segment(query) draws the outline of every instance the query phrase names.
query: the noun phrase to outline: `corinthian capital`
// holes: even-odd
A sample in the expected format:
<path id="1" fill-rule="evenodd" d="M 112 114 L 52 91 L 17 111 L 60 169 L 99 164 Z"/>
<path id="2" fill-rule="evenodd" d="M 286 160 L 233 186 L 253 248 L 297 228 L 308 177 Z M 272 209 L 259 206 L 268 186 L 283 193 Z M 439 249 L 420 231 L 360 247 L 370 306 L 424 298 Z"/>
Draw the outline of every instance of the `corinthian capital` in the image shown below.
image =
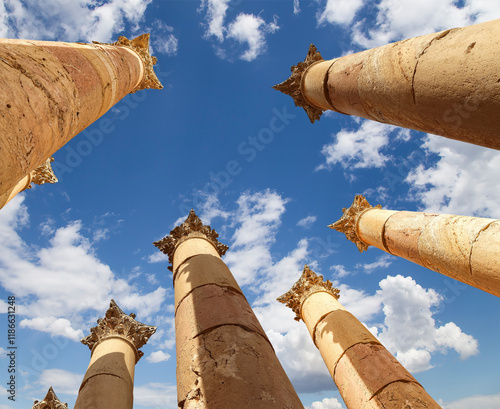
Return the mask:
<path id="1" fill-rule="evenodd" d="M 197 237 L 204 238 L 213 244 L 220 256 L 224 255 L 228 249 L 228 246 L 221 244 L 218 240 L 218 233 L 208 225 L 204 225 L 192 208 L 187 218 L 183 223 L 172 230 L 169 235 L 160 240 L 153 243 L 159 250 L 168 255 L 170 264 L 173 262 L 173 255 L 177 246 L 188 238 Z"/>
<path id="2" fill-rule="evenodd" d="M 292 97 L 296 106 L 301 107 L 305 110 L 312 124 L 315 120 L 319 120 L 323 112 L 323 110 L 312 105 L 307 101 L 303 94 L 302 87 L 302 78 L 308 67 L 316 62 L 324 60 L 321 55 L 312 43 L 309 48 L 308 53 L 304 61 L 297 63 L 298 64 L 291 67 L 291 76 L 285 81 L 272 87 Z"/>
<path id="3" fill-rule="evenodd" d="M 45 398 L 41 401 L 36 400 L 33 405 L 31 409 L 68 409 L 67 403 L 62 403 L 57 397 L 52 387 L 50 387 Z"/>
<path id="4" fill-rule="evenodd" d="M 139 349 L 146 344 L 149 339 L 156 331 L 157 327 L 146 325 L 135 320 L 135 314 L 126 315 L 118 306 L 114 300 L 111 300 L 109 308 L 104 318 L 98 319 L 96 327 L 92 327 L 90 335 L 81 340 L 83 344 L 88 346 L 91 351 L 97 343 L 109 337 L 116 336 L 124 338 L 131 342 L 135 347 L 138 352 L 139 358 L 145 355 Z"/>
<path id="5" fill-rule="evenodd" d="M 369 245 L 363 242 L 358 236 L 357 229 L 358 220 L 361 214 L 367 210 L 373 208 L 381 209 L 381 204 L 373 207 L 369 204 L 365 197 L 361 195 L 356 195 L 352 204 L 351 207 L 342 209 L 343 215 L 338 221 L 328 226 L 329 227 L 345 234 L 347 239 L 355 243 L 359 251 L 362 252 L 368 249 Z"/>
<path id="6" fill-rule="evenodd" d="M 337 299 L 339 298 L 339 289 L 335 288 L 329 280 L 324 281 L 322 275 L 318 275 L 307 266 L 309 265 L 305 265 L 303 272 L 300 278 L 288 292 L 277 298 L 277 300 L 292 309 L 296 315 L 295 320 L 300 322 L 301 316 L 301 307 L 304 300 L 312 294 L 318 292 L 327 292 Z"/>
<path id="7" fill-rule="evenodd" d="M 39 166 L 30 172 L 30 184 L 27 189 L 31 188 L 31 183 L 36 183 L 34 184 L 41 185 L 46 183 L 50 183 L 52 184 L 58 182 L 57 178 L 53 171 L 50 163 L 54 161 L 54 157 L 50 157 Z"/>

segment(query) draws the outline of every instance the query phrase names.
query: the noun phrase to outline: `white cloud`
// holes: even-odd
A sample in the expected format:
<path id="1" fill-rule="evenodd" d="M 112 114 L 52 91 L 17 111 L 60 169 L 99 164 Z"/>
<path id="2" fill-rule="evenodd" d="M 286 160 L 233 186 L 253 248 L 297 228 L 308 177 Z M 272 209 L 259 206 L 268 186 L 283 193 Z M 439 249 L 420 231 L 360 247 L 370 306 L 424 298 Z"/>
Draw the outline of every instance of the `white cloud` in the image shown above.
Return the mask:
<path id="1" fill-rule="evenodd" d="M 372 168 L 382 168 L 391 157 L 385 155 L 382 151 L 389 143 L 389 135 L 395 131 L 400 132 L 399 129 L 393 126 L 373 121 L 363 120 L 358 129 L 351 131 L 343 129 L 334 136 L 332 142 L 323 146 L 321 153 L 325 156 L 326 162 L 318 166 L 317 169 L 331 169 L 334 165 L 339 164 L 345 169 Z"/>
<path id="2" fill-rule="evenodd" d="M 350 24 L 352 21 L 356 13 L 363 5 L 363 0 L 352 0 L 348 1 L 342 0 L 327 0 L 324 10 L 318 14 L 318 24 L 326 23 L 325 22 L 333 24 Z"/>
<path id="3" fill-rule="evenodd" d="M 135 385 L 134 388 L 134 407 L 140 405 L 153 408 L 177 408 L 177 399 L 176 386 L 163 383 L 150 383 L 148 384 L 139 386 Z"/>
<path id="4" fill-rule="evenodd" d="M 243 193 L 237 201 L 238 207 L 233 218 L 236 228 L 232 238 L 231 250 L 226 254 L 225 261 L 241 286 L 255 281 L 262 275 L 262 271 L 272 265 L 270 246 L 275 240 L 275 235 L 281 222 L 281 216 L 285 210 L 285 205 L 288 200 L 283 198 L 275 192 L 268 190 L 253 194 Z"/>
<path id="5" fill-rule="evenodd" d="M 178 39 L 173 33 L 173 27 L 168 25 L 164 22 L 160 20 L 156 19 L 153 23 L 152 28 L 147 30 L 151 32 L 151 45 L 155 51 L 166 54 L 172 56 L 177 54 L 179 43 Z"/>
<path id="6" fill-rule="evenodd" d="M 335 398 L 326 398 L 321 401 L 314 402 L 306 409 L 342 409 L 343 407 L 341 403 Z"/>
<path id="7" fill-rule="evenodd" d="M 128 23 L 134 32 L 139 30 L 139 24 L 143 19 L 146 9 L 152 0 L 113 0 L 96 3 L 90 0 L 69 1 L 65 0 L 35 0 L 28 3 L 15 0 L 1 3 L 0 10 L 2 16 L 7 16 L 0 19 L 0 32 L 6 37 L 33 39 L 59 39 L 67 41 L 94 41 L 109 42 L 116 33 L 122 31 Z"/>
<path id="8" fill-rule="evenodd" d="M 301 11 L 300 7 L 300 3 L 299 0 L 293 0 L 293 13 L 295 14 L 299 14 Z"/>
<path id="9" fill-rule="evenodd" d="M 351 274 L 351 272 L 346 269 L 345 266 L 341 265 L 332 265 L 330 268 L 331 271 L 334 271 L 335 275 L 334 278 L 339 279 L 347 276 Z"/>
<path id="10" fill-rule="evenodd" d="M 307 216 L 299 221 L 298 223 L 297 221 L 297 226 L 304 227 L 302 228 L 309 229 L 313 223 L 317 220 L 317 216 Z"/>
<path id="11" fill-rule="evenodd" d="M 369 274 L 376 270 L 381 269 L 385 269 L 391 265 L 393 260 L 396 258 L 388 254 L 384 254 L 380 256 L 379 256 L 376 261 L 372 263 L 362 264 L 357 265 L 357 267 L 362 268 L 365 272 Z"/>
<path id="12" fill-rule="evenodd" d="M 242 54 L 240 58 L 246 61 L 252 61 L 265 51 L 266 44 L 265 39 L 265 35 L 269 33 L 273 33 L 279 29 L 276 15 L 273 22 L 267 23 L 259 16 L 241 13 L 236 18 L 229 26 L 228 31 L 228 37 L 236 40 L 241 43 L 245 43 L 248 45 L 248 49 Z"/>
<path id="13" fill-rule="evenodd" d="M 500 3 L 487 0 L 465 0 L 463 7 L 459 7 L 456 0 L 423 0 L 416 2 L 412 0 L 382 0 L 377 7 L 378 9 L 376 22 L 368 21 L 361 21 L 353 29 L 353 41 L 365 47 L 370 48 L 389 43 L 395 41 L 456 27 L 460 27 L 472 24 L 496 19 L 500 14 Z"/>
<path id="14" fill-rule="evenodd" d="M 77 342 L 83 338 L 83 331 L 73 329 L 69 320 L 61 318 L 57 318 L 53 316 L 47 316 L 45 317 L 39 317 L 31 319 L 24 319 L 20 322 L 20 326 L 48 333 L 54 336 L 63 336 Z"/>
<path id="15" fill-rule="evenodd" d="M 473 408 L 476 409 L 498 409 L 500 406 L 500 393 L 496 394 L 490 395 L 475 395 L 442 404 L 443 409 L 469 409 Z"/>
<path id="16" fill-rule="evenodd" d="M 385 317 L 384 324 L 379 327 L 378 337 L 387 349 L 411 372 L 418 372 L 432 368 L 431 360 L 432 354 L 436 352 L 445 352 L 449 349 L 454 349 L 459 355 L 462 360 L 478 353 L 478 343 L 475 338 L 462 332 L 460 328 L 454 323 L 450 322 L 438 328 L 433 317 L 433 307 L 437 307 L 442 301 L 442 297 L 432 289 L 424 289 L 411 278 L 398 275 L 394 277 L 390 276 L 380 282 L 380 289 L 376 293 L 382 300 Z"/>
<path id="17" fill-rule="evenodd" d="M 428 154 L 436 154 L 440 156 L 436 164 L 427 168 L 420 164 L 407 175 L 406 182 L 411 183 L 412 190 L 423 203 L 425 211 L 463 215 L 472 215 L 496 218 L 500 218 L 500 210 L 498 206 L 500 199 L 500 190 L 497 183 L 500 172 L 500 152 L 490 149 L 433 135 L 427 135 L 423 147 Z"/>
<path id="18" fill-rule="evenodd" d="M 146 359 L 148 362 L 153 363 L 157 363 L 167 361 L 170 359 L 171 355 L 160 350 L 158 351 L 152 352 Z"/>
<path id="19" fill-rule="evenodd" d="M 56 394 L 62 394 L 77 395 L 84 376 L 84 374 L 79 374 L 60 369 L 47 369 L 42 371 L 37 382 L 45 391 L 52 386 Z"/>
<path id="20" fill-rule="evenodd" d="M 219 44 L 223 43 L 228 39 L 234 40 L 241 44 L 246 44 L 248 49 L 240 55 L 241 60 L 252 61 L 265 51 L 266 47 L 266 35 L 271 34 L 279 29 L 277 22 L 277 16 L 274 16 L 273 21 L 268 23 L 259 15 L 240 13 L 228 24 L 225 23 L 229 6 L 230 0 L 202 0 L 200 10 L 206 10 L 206 16 L 205 18 L 207 22 L 205 34 L 206 38 L 215 37 Z M 217 45 L 215 49 L 216 54 L 221 58 L 226 58 L 227 54 L 222 45 Z"/>
<path id="21" fill-rule="evenodd" d="M 161 287 L 150 293 L 144 293 L 138 288 L 119 278 L 111 271 L 110 267 L 99 260 L 89 239 L 82 234 L 83 224 L 79 221 L 72 221 L 62 227 L 57 228 L 44 246 L 31 247 L 20 238 L 18 231 L 28 225 L 28 214 L 26 206 L 22 204 L 24 196 L 18 194 L 0 213 L 0 283 L 6 290 L 15 293 L 22 301 L 23 326 L 76 340 L 94 323 L 96 316 L 101 316 L 107 310 L 110 299 L 114 298 L 122 309 L 135 311 L 140 320 L 160 311 L 160 307 L 167 294 L 167 290 Z M 85 321 L 84 312 L 89 313 L 93 316 Z M 52 316 L 54 311 L 59 311 L 59 316 Z"/>
<path id="22" fill-rule="evenodd" d="M 149 263 L 168 262 L 168 255 L 165 254 L 158 250 L 158 251 L 155 252 L 148 256 L 147 261 Z"/>
<path id="23" fill-rule="evenodd" d="M 202 10 L 206 8 L 207 12 L 206 18 L 208 25 L 205 35 L 208 36 L 215 36 L 221 43 L 224 39 L 224 35 L 226 30 L 224 24 L 226 13 L 229 7 L 228 5 L 231 0 L 202 0 L 201 6 Z"/>

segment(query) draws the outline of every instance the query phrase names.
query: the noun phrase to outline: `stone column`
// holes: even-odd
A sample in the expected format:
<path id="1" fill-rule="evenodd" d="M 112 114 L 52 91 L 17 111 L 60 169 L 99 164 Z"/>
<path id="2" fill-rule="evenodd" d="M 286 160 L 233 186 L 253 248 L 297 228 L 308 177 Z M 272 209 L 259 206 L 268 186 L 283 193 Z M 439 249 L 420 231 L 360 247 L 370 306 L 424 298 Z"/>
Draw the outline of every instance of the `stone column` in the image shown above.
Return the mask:
<path id="1" fill-rule="evenodd" d="M 278 298 L 279 302 L 284 303 L 296 313 L 295 320 L 305 322 L 314 343 L 319 350 L 334 381 L 348 409 L 398 409 L 407 408 L 418 409 L 441 408 L 413 377 L 357 319 L 338 302 L 339 290 L 333 287 L 329 279 L 325 282 L 321 275 L 317 275 L 306 265 L 300 278 L 294 285 L 290 291 Z"/>
<path id="2" fill-rule="evenodd" d="M 0 196 L 10 191 L 33 170 L 76 135 L 95 121 L 129 93 L 148 88 L 162 88 L 153 70 L 156 58 L 149 56 L 149 33 L 132 40 L 121 37 L 116 43 L 110 44 L 95 43 L 91 44 L 5 39 L 0 40 Z"/>
<path id="3" fill-rule="evenodd" d="M 218 242 L 218 234 L 208 226 L 204 225 L 192 209 L 185 222 L 171 231 L 170 235 L 153 244 L 168 256 L 172 266 L 175 295 L 175 312 L 178 407 L 184 409 L 225 409 L 246 408 L 259 409 L 280 408 L 299 409 L 303 406 L 279 362 L 271 344 L 229 269 L 221 259 L 228 247 Z"/>
<path id="4" fill-rule="evenodd" d="M 35 400 L 34 405 L 33 403 L 32 409 L 68 409 L 67 403 L 63 403 L 59 400 L 51 386 L 48 391 L 46 397 L 41 401 Z"/>
<path id="5" fill-rule="evenodd" d="M 296 106 L 304 107 L 312 123 L 319 118 L 324 110 L 331 110 L 348 115 L 353 115 L 385 123 L 413 129 L 500 150 L 500 114 L 500 87 L 498 83 L 500 19 L 488 22 L 426 35 L 326 61 L 312 44 L 305 60 L 292 67 L 291 78 L 273 87 L 293 97 Z"/>
<path id="6" fill-rule="evenodd" d="M 27 189 L 31 189 L 33 183 L 38 185 L 42 185 L 46 183 L 50 183 L 52 184 L 58 182 L 58 180 L 52 169 L 50 164 L 55 158 L 49 158 L 39 166 L 33 170 L 16 184 L 16 185 L 0 196 L 0 209 L 4 207 L 9 201 L 19 193 Z"/>
<path id="7" fill-rule="evenodd" d="M 91 328 L 91 334 L 80 341 L 89 347 L 92 352 L 89 366 L 82 382 L 74 409 L 133 409 L 133 393 L 135 365 L 144 354 L 140 349 L 156 331 L 156 327 L 143 324 L 135 320 L 135 314 L 126 315 L 117 305 L 114 300 L 111 300 L 110 307 L 106 313 L 105 318 L 99 319 L 96 327 Z"/>
<path id="8" fill-rule="evenodd" d="M 349 209 L 343 209 L 343 217 L 328 227 L 346 234 L 347 239 L 355 243 L 361 253 L 372 245 L 390 254 L 401 257 L 447 276 L 500 297 L 500 220 L 485 218 L 416 212 L 387 210 L 383 210 L 380 205 L 372 208 L 364 196 L 358 195 Z"/>

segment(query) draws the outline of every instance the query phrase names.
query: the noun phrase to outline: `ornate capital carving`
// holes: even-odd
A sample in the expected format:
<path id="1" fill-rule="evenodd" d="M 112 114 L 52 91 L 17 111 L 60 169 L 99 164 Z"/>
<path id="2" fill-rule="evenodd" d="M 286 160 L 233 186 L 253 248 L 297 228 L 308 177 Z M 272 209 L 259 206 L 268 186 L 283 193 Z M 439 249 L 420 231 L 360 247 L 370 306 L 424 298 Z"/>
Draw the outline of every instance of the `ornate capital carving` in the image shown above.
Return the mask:
<path id="1" fill-rule="evenodd" d="M 302 78 L 307 68 L 315 62 L 323 60 L 320 53 L 312 43 L 309 48 L 308 53 L 304 61 L 297 63 L 298 64 L 291 67 L 291 76 L 285 81 L 272 87 L 290 96 L 294 99 L 295 106 L 302 107 L 306 112 L 312 124 L 317 120 L 319 120 L 324 110 L 321 109 L 312 105 L 307 101 L 302 92 L 302 85 L 301 87 Z"/>
<path id="2" fill-rule="evenodd" d="M 153 243 L 159 250 L 168 255 L 171 265 L 173 261 L 173 256 L 177 245 L 186 240 L 187 238 L 198 237 L 204 238 L 213 244 L 220 256 L 225 254 L 229 247 L 223 244 L 218 241 L 218 233 L 208 225 L 204 225 L 192 208 L 187 218 L 181 225 L 174 228 L 169 235 L 160 240 Z"/>
<path id="3" fill-rule="evenodd" d="M 41 401 L 35 400 L 34 404 L 31 409 L 68 409 L 67 403 L 63 403 L 59 400 L 54 392 L 52 385 L 48 391 L 46 397 Z"/>
<path id="4" fill-rule="evenodd" d="M 300 278 L 288 292 L 277 298 L 277 300 L 292 309 L 296 315 L 295 320 L 300 322 L 301 316 L 301 307 L 304 300 L 314 293 L 319 292 L 327 292 L 337 299 L 340 297 L 340 290 L 334 287 L 332 283 L 328 280 L 324 281 L 322 275 L 318 275 L 307 266 L 309 265 L 305 265 L 303 272 Z"/>
<path id="5" fill-rule="evenodd" d="M 38 185 L 42 185 L 46 183 L 50 183 L 52 184 L 58 182 L 58 180 L 52 169 L 50 163 L 54 161 L 54 157 L 50 157 L 39 166 L 30 172 L 30 184 L 25 188 L 28 189 L 32 188 L 31 183 L 34 183 Z"/>
<path id="6" fill-rule="evenodd" d="M 94 346 L 100 341 L 112 336 L 118 336 L 126 339 L 132 343 L 138 352 L 139 359 L 145 354 L 138 350 L 146 344 L 149 339 L 156 331 L 157 327 L 146 325 L 135 320 L 135 314 L 126 315 L 118 306 L 114 300 L 111 300 L 109 309 L 106 313 L 105 318 L 101 318 L 97 320 L 98 326 L 90 328 L 92 333 L 80 341 L 92 351 Z"/>
<path id="7" fill-rule="evenodd" d="M 338 221 L 328 226 L 329 227 L 345 234 L 347 239 L 355 243 L 358 249 L 361 253 L 370 246 L 362 241 L 357 234 L 357 225 L 359 217 L 365 210 L 373 208 L 382 209 L 381 204 L 373 207 L 369 204 L 365 197 L 361 195 L 356 195 L 352 204 L 351 207 L 342 209 L 343 215 Z"/>
<path id="8" fill-rule="evenodd" d="M 163 86 L 157 77 L 152 67 L 157 63 L 157 58 L 150 55 L 149 48 L 150 33 L 147 34 L 142 34 L 134 39 L 130 40 L 123 36 L 120 36 L 116 42 L 106 45 L 113 45 L 127 47 L 135 51 L 141 59 L 145 69 L 143 81 L 130 93 L 145 89 L 162 89 Z M 105 43 L 101 43 L 94 41 L 93 44 L 107 44 Z"/>

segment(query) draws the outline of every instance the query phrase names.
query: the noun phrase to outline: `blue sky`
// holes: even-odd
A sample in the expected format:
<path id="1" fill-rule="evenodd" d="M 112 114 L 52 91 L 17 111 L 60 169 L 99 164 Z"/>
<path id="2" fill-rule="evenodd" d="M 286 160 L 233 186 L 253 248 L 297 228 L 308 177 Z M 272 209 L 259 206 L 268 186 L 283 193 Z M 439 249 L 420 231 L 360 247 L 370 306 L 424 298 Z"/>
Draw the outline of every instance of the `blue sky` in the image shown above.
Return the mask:
<path id="1" fill-rule="evenodd" d="M 383 0 L 379 1 L 223 0 L 114 0 L 110 1 L 70 0 L 1 0 L 0 5 L 0 37 L 69 41 L 115 41 L 120 34 L 130 38 L 151 31 L 153 53 L 159 58 L 156 71 L 165 88 L 131 94 L 55 154 L 54 168 L 60 183 L 36 187 L 19 195 L 0 212 L 0 275 L 2 310 L 9 295 L 16 295 L 19 309 L 18 401 L 9 403 L 2 380 L 0 409 L 30 408 L 34 400 L 43 398 L 51 384 L 58 396 L 72 408 L 91 353 L 79 341 L 105 312 L 112 297 L 126 313 L 135 312 L 139 321 L 159 327 L 144 349 L 145 355 L 136 366 L 135 408 L 176 408 L 173 293 L 167 260 L 151 245 L 183 220 L 191 207 L 220 233 L 221 241 L 231 247 L 224 258 L 250 301 L 305 406 L 311 409 L 343 409 L 342 400 L 303 324 L 294 321 L 292 312 L 274 300 L 296 282 L 305 263 L 341 288 L 341 302 L 364 323 L 446 409 L 491 409 L 500 407 L 498 298 L 372 248 L 362 254 L 341 234 L 325 227 L 338 219 L 357 193 L 366 195 L 371 204 L 397 210 L 429 211 L 498 218 L 500 152 L 329 112 L 312 126 L 303 110 L 271 86 L 288 78 L 290 66 L 304 59 L 310 42 L 328 59 L 405 38 L 500 17 L 500 4 L 487 0 Z M 8 366 L 4 349 L 0 365 Z"/>

